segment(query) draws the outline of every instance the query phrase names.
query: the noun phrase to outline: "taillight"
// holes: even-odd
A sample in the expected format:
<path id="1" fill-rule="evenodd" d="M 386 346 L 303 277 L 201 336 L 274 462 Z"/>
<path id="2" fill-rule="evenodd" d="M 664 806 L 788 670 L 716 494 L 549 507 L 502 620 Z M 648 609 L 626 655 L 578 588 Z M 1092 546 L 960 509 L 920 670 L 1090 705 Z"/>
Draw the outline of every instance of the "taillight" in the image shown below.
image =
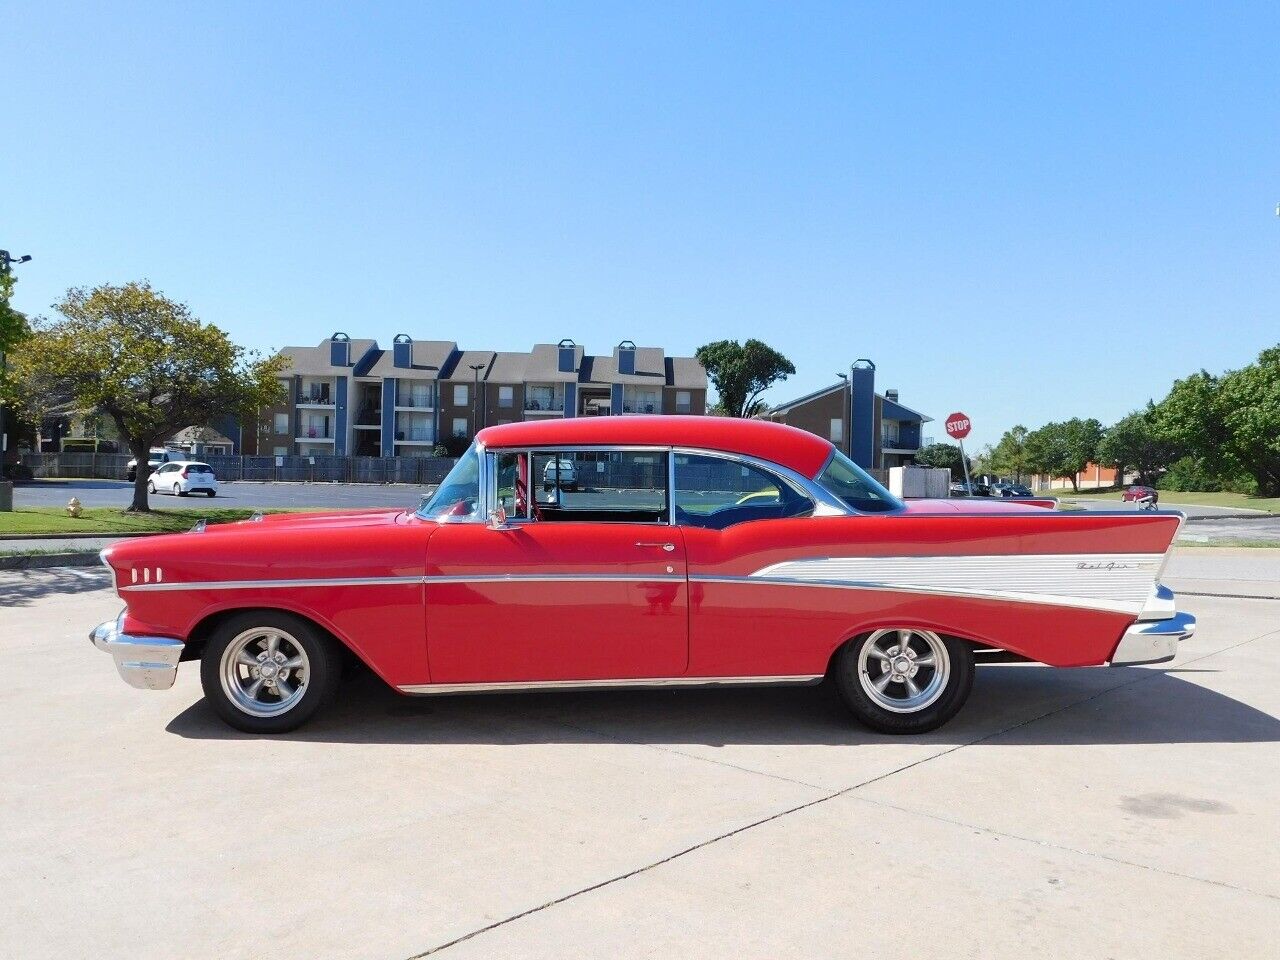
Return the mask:
<path id="1" fill-rule="evenodd" d="M 183 468 L 180 475 L 183 479 L 187 479 L 189 476 L 187 468 Z"/>

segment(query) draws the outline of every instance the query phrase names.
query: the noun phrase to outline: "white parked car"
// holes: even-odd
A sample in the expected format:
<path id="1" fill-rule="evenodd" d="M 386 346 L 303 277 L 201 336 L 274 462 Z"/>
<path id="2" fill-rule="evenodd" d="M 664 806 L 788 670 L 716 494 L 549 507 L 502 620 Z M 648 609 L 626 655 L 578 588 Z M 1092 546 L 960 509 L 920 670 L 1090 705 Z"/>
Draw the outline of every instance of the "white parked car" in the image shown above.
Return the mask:
<path id="1" fill-rule="evenodd" d="M 567 459 L 559 459 L 557 472 L 557 460 L 550 460 L 546 463 L 543 473 L 543 482 L 544 490 L 550 491 L 556 484 L 558 475 L 559 487 L 563 489 L 578 490 L 578 480 L 574 461 Z"/>
<path id="2" fill-rule="evenodd" d="M 181 461 L 185 458 L 183 453 L 162 448 L 153 448 L 149 451 L 148 460 L 149 473 L 153 473 L 164 463 Z M 136 475 L 137 463 L 136 458 L 131 458 L 128 462 L 126 468 L 126 479 L 130 482 L 134 482 Z"/>
<path id="3" fill-rule="evenodd" d="M 212 498 L 217 493 L 217 481 L 211 466 L 201 462 L 183 460 L 161 464 L 151 475 L 148 482 L 148 491 L 152 493 L 162 492 L 182 496 L 195 492 L 201 492 Z"/>

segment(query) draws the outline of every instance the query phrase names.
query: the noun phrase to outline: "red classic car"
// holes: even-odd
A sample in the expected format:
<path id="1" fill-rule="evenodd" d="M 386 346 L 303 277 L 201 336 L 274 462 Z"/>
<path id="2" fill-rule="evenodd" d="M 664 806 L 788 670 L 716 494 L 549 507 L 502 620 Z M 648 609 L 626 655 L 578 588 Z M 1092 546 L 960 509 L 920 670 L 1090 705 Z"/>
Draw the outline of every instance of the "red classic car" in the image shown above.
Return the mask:
<path id="1" fill-rule="evenodd" d="M 824 439 L 780 424 L 709 417 L 621 417 L 524 422 L 485 429 L 421 509 L 273 516 L 118 544 L 102 553 L 127 609 L 92 632 L 93 643 L 112 654 L 125 681 L 145 689 L 168 689 L 182 660 L 198 660 L 205 696 L 224 721 L 245 731 L 282 732 L 302 724 L 335 693 L 344 656 L 356 656 L 396 690 L 408 694 L 581 687 L 810 683 L 830 676 L 855 717 L 879 731 L 916 734 L 953 717 L 969 695 L 976 662 L 987 658 L 1026 659 L 1062 666 L 1168 661 L 1195 624 L 1158 580 L 1182 517 L 1174 513 L 1057 512 L 1053 502 L 899 501 Z M 575 487 L 540 483 L 549 464 L 573 463 Z"/>

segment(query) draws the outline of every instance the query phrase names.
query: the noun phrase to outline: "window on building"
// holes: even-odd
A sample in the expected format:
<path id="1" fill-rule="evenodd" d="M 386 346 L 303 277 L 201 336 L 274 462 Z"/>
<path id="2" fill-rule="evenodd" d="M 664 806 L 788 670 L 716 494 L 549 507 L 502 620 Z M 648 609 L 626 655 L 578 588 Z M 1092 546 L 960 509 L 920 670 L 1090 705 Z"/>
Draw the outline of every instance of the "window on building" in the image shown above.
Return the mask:
<path id="1" fill-rule="evenodd" d="M 721 530 L 733 525 L 750 521 L 809 516 L 815 508 L 812 500 L 775 475 L 732 458 L 703 455 L 677 455 L 675 462 L 675 518 L 677 524 Z"/>
<path id="2" fill-rule="evenodd" d="M 281 435 L 286 435 L 289 431 L 289 417 L 288 413 L 276 413 L 274 416 L 274 433 Z"/>
<path id="3" fill-rule="evenodd" d="M 284 456 L 288 455 L 288 446 L 274 446 L 273 451 L 273 456 Z"/>
<path id="4" fill-rule="evenodd" d="M 452 430 L 453 436 L 464 437 L 468 435 L 468 422 L 467 418 L 453 418 Z"/>
<path id="5" fill-rule="evenodd" d="M 514 404 L 514 392 L 512 386 L 500 386 L 498 390 L 498 399 L 500 408 L 511 408 Z"/>
<path id="6" fill-rule="evenodd" d="M 686 390 L 680 390 L 676 392 L 676 412 L 686 414 L 691 412 L 691 392 Z"/>
<path id="7" fill-rule="evenodd" d="M 829 438 L 831 442 L 839 444 L 843 442 L 843 418 L 831 418 L 830 423 Z"/>
<path id="8" fill-rule="evenodd" d="M 564 451 L 533 453 L 531 465 L 531 481 L 535 494 L 533 505 L 534 520 L 545 521 L 665 523 L 667 519 L 667 490 L 668 454 L 660 451 L 615 451 L 605 452 Z"/>
<path id="9" fill-rule="evenodd" d="M 457 406 L 464 406 L 468 404 L 469 400 L 469 387 L 465 384 L 455 384 L 453 387 L 453 403 Z"/>

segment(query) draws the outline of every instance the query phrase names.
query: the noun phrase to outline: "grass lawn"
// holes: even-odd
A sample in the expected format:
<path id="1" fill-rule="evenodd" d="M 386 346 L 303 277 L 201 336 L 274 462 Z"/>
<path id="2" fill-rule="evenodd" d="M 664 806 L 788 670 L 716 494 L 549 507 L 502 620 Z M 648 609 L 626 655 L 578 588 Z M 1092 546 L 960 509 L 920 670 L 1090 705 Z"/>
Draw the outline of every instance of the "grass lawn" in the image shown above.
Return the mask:
<path id="1" fill-rule="evenodd" d="M 36 507 L 32 508 L 18 508 L 11 512 L 0 512 L 0 537 L 15 534 L 79 533 L 100 536 L 124 533 L 153 532 L 179 532 L 188 530 L 201 518 L 212 524 L 246 519 L 256 511 L 250 509 L 209 507 L 157 510 L 148 514 L 132 514 L 118 508 L 85 508 L 79 518 L 70 518 L 63 507 Z M 299 512 L 275 510 L 263 513 Z"/>
<path id="2" fill-rule="evenodd" d="M 1220 492 L 1196 492 L 1160 491 L 1160 505 L 1177 504 L 1200 505 L 1260 510 L 1270 513 L 1280 513 L 1280 498 L 1260 498 L 1238 493 Z M 1058 491 L 1053 491 L 1053 495 L 1061 498 L 1102 499 L 1119 501 L 1122 494 L 1118 491 L 1097 492 L 1085 489 L 1076 494 L 1069 489 Z"/>

